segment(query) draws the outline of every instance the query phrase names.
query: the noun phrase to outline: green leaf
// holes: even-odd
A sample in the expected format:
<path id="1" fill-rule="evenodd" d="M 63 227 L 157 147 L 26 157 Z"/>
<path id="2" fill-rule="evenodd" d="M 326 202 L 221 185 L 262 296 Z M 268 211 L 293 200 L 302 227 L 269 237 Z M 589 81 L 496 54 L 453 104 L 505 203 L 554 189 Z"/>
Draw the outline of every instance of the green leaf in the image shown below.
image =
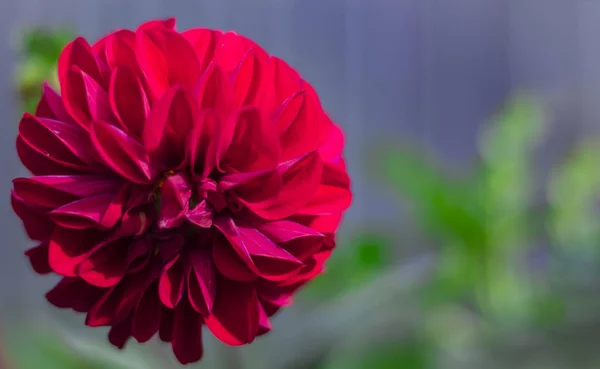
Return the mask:
<path id="1" fill-rule="evenodd" d="M 57 61 L 62 50 L 74 37 L 72 32 L 66 29 L 39 28 L 35 28 L 26 31 L 23 38 L 22 45 L 23 54 L 29 57 L 35 57 L 40 59 L 47 64 L 56 64 Z"/>
<path id="2" fill-rule="evenodd" d="M 548 191 L 548 197 L 551 208 L 550 216 L 548 221 L 549 231 L 555 245 L 559 246 L 562 250 L 572 255 L 579 255 L 584 258 L 600 256 L 597 245 L 600 240 L 600 225 L 597 219 L 597 203 L 600 189 L 600 142 L 596 139 L 590 139 L 578 145 L 565 162 L 555 170 L 550 180 Z"/>
<path id="3" fill-rule="evenodd" d="M 462 182 L 454 179 L 445 174 L 424 155 L 417 152 L 396 147 L 385 151 L 380 157 L 383 162 L 382 173 L 386 181 L 408 202 L 420 221 L 422 227 L 427 234 L 433 233 L 439 237 L 450 240 L 457 245 L 461 244 L 468 248 L 476 248 L 485 242 L 485 233 L 478 215 L 479 211 L 478 206 L 473 195 L 471 184 L 467 182 Z"/>
<path id="4" fill-rule="evenodd" d="M 401 368 L 412 369 L 424 369 L 433 368 L 430 359 L 430 349 L 426 343 L 416 339 L 411 341 L 401 342 L 396 341 L 380 343 L 376 345 L 369 345 L 356 349 L 344 349 L 336 353 L 335 357 L 329 358 L 326 364 L 322 366 L 325 369 L 397 369 Z"/>

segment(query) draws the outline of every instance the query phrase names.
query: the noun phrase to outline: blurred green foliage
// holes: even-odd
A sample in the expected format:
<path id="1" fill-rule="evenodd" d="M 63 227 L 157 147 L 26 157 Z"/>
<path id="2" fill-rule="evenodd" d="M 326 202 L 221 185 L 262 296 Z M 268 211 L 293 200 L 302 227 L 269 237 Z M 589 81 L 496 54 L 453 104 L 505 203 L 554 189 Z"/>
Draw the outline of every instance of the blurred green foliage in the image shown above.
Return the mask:
<path id="1" fill-rule="evenodd" d="M 16 369 L 106 369 L 131 369 L 131 367 L 122 366 L 107 358 L 93 357 L 80 352 L 70 345 L 62 338 L 48 332 L 27 332 L 24 334 L 12 334 L 6 340 L 9 353 L 7 360 Z M 10 367 L 6 369 L 14 369 Z"/>
<path id="2" fill-rule="evenodd" d="M 452 177 L 436 166 L 424 155 L 398 147 L 390 149 L 382 155 L 384 176 L 411 206 L 423 231 L 437 240 L 441 257 L 437 277 L 427 292 L 433 300 L 442 303 L 458 300 L 466 304 L 475 304 L 481 313 L 495 319 L 524 319 L 532 313 L 530 300 L 536 298 L 541 291 L 530 284 L 526 269 L 519 264 L 531 243 L 536 224 L 531 221 L 532 191 L 532 153 L 543 132 L 544 125 L 540 110 L 532 99 L 520 95 L 510 102 L 502 113 L 485 126 L 481 136 L 481 160 L 471 173 L 458 179 Z"/>
<path id="3" fill-rule="evenodd" d="M 73 39 L 73 33 L 65 29 L 34 28 L 25 31 L 20 45 L 20 52 L 22 59 L 15 74 L 15 81 L 22 105 L 22 110 L 29 112 L 33 112 L 41 95 L 42 87 L 43 82 L 47 82 L 57 90 L 59 86 L 56 70 L 59 56 L 65 45 Z"/>

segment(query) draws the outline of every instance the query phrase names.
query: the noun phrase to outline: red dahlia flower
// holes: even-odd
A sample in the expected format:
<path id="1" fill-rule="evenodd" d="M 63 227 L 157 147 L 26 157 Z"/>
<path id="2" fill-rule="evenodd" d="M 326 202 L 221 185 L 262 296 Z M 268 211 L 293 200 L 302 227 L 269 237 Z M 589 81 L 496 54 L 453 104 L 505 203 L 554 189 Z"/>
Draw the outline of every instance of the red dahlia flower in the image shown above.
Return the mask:
<path id="1" fill-rule="evenodd" d="M 290 304 L 292 293 L 319 273 L 335 245 L 334 236 L 343 212 L 350 206 L 351 192 L 342 153 L 343 133 L 326 115 L 313 88 L 282 60 L 269 55 L 255 43 L 237 34 L 196 28 L 178 34 L 174 29 L 174 20 L 146 22 L 135 31 L 118 30 L 91 46 L 80 37 L 63 49 L 58 65 L 61 95 L 46 85 L 35 115 L 25 114 L 20 123 L 16 151 L 34 177 L 15 179 L 11 205 L 24 224 L 28 236 L 40 244 L 26 252 L 36 273 L 55 273 L 64 277 L 46 296 L 56 306 L 86 313 L 88 326 L 110 326 L 109 341 L 121 349 L 130 336 L 143 343 L 158 332 L 161 339 L 170 343 L 180 363 L 196 362 L 202 355 L 201 329 L 204 324 L 225 344 L 242 345 L 271 330 L 269 319 L 280 307 Z"/>

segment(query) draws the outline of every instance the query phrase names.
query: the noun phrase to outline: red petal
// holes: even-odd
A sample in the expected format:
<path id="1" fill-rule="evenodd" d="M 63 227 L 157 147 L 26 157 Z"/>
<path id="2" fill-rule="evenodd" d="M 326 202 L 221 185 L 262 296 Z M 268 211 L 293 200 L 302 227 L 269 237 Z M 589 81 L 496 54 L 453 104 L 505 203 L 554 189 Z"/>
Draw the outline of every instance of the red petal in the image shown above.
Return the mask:
<path id="1" fill-rule="evenodd" d="M 120 236 L 138 236 L 143 234 L 155 223 L 155 217 L 153 212 L 149 211 L 142 206 L 139 208 L 131 209 L 124 213 L 116 233 Z"/>
<path id="2" fill-rule="evenodd" d="M 78 312 L 87 312 L 100 298 L 105 290 L 89 285 L 79 278 L 62 278 L 61 280 L 53 289 L 46 293 L 47 300 L 53 305 L 60 308 L 72 308 Z"/>
<path id="3" fill-rule="evenodd" d="M 165 306 L 169 308 L 175 308 L 183 297 L 185 278 L 184 269 L 181 261 L 179 261 L 179 256 L 177 256 L 166 265 L 160 278 L 159 287 L 159 293 L 160 299 Z"/>
<path id="4" fill-rule="evenodd" d="M 76 168 L 71 167 L 71 165 L 65 165 L 58 163 L 45 154 L 33 148 L 24 141 L 21 136 L 17 136 L 16 147 L 19 158 L 23 164 L 32 174 L 37 175 L 64 174 L 69 174 L 86 169 L 81 166 L 75 166 Z"/>
<path id="5" fill-rule="evenodd" d="M 61 87 L 63 92 L 63 101 L 67 110 L 74 119 L 84 128 L 88 128 L 92 120 L 103 120 L 111 122 L 115 120 L 114 116 L 111 110 L 107 92 L 91 77 L 76 67 L 73 67 L 66 76 L 66 83 Z"/>
<path id="6" fill-rule="evenodd" d="M 202 112 L 200 117 L 193 127 L 188 137 L 186 144 L 186 151 L 189 156 L 191 172 L 197 175 L 201 178 L 207 178 L 217 165 L 219 159 L 218 155 L 224 151 L 221 147 L 221 138 L 223 126 L 217 114 L 210 110 Z"/>
<path id="7" fill-rule="evenodd" d="M 111 69 L 114 69 L 120 66 L 124 66 L 136 69 L 138 68 L 135 52 L 135 46 L 136 40 L 135 33 L 129 30 L 120 30 L 107 36 L 105 43 L 105 54 L 107 62 Z"/>
<path id="8" fill-rule="evenodd" d="M 61 90 L 64 90 L 64 81 L 66 81 L 68 73 L 74 66 L 83 71 L 98 83 L 103 83 L 105 70 L 96 58 L 90 46 L 84 38 L 79 37 L 65 47 L 59 58 L 58 67 L 59 80 L 61 81 Z"/>
<path id="9" fill-rule="evenodd" d="M 198 312 L 205 316 L 209 315 L 212 309 L 217 289 L 216 272 L 213 263 L 210 250 L 194 250 L 189 254 L 190 262 L 192 267 L 188 276 L 188 295 L 191 306 Z"/>
<path id="10" fill-rule="evenodd" d="M 148 264 L 150 260 L 154 246 L 152 242 L 146 239 L 140 239 L 135 242 L 128 250 L 127 257 L 128 273 L 132 274 L 136 273 L 145 268 Z"/>
<path id="11" fill-rule="evenodd" d="M 11 205 L 17 216 L 22 219 L 25 230 L 30 239 L 39 241 L 46 240 L 51 234 L 54 228 L 54 224 L 49 220 L 42 210 L 28 205 L 21 198 L 16 195 L 14 191 L 11 191 Z"/>
<path id="12" fill-rule="evenodd" d="M 261 49 L 257 44 L 245 37 L 237 34 L 234 32 L 228 32 L 219 37 L 219 46 L 216 51 L 214 57 L 215 62 L 228 74 L 233 73 L 245 55 L 252 49 Z"/>
<path id="13" fill-rule="evenodd" d="M 272 97 L 264 102 L 267 103 L 272 103 L 272 106 L 264 106 L 264 108 L 272 110 L 278 108 L 298 91 L 302 90 L 305 84 L 297 72 L 281 59 L 271 56 L 269 60 L 267 72 L 265 74 L 265 83 L 271 83 L 270 93 Z"/>
<path id="14" fill-rule="evenodd" d="M 105 194 L 118 192 L 123 186 L 122 182 L 117 179 L 104 176 L 92 175 L 50 175 L 48 176 L 38 176 L 27 179 L 45 187 L 54 189 L 63 193 L 75 196 L 81 198 Z"/>
<path id="15" fill-rule="evenodd" d="M 52 220 L 57 224 L 64 227 L 77 229 L 90 228 L 109 229 L 116 225 L 121 218 L 122 212 L 123 204 L 128 194 L 126 186 L 123 190 L 116 194 L 108 194 L 91 197 L 76 201 L 54 210 L 49 214 Z"/>
<path id="16" fill-rule="evenodd" d="M 195 116 L 194 104 L 192 98 L 182 88 L 175 86 L 168 91 L 153 107 L 145 126 L 143 133 L 143 140 L 144 146 L 154 160 L 158 161 L 165 169 L 172 169 L 180 165 L 184 157 L 184 144 L 194 124 Z"/>
<path id="17" fill-rule="evenodd" d="M 159 330 L 159 338 L 164 342 L 171 342 L 172 338 L 173 330 L 174 310 L 163 307 L 162 312 Z"/>
<path id="18" fill-rule="evenodd" d="M 93 247 L 98 244 L 103 237 L 101 233 L 90 230 L 72 230 L 60 228 L 56 228 L 53 233 L 49 245 L 49 264 L 55 272 L 61 275 L 72 277 L 76 275 L 76 268 L 82 262 Z"/>
<path id="19" fill-rule="evenodd" d="M 132 70 L 126 67 L 119 67 L 114 70 L 111 78 L 109 91 L 110 105 L 116 116 L 122 128 L 136 137 L 140 137 L 143 131 L 145 122 L 150 110 L 149 102 L 141 82 Z"/>
<path id="20" fill-rule="evenodd" d="M 233 137 L 226 153 L 220 163 L 220 167 L 227 172 L 249 172 L 267 169 L 274 169 L 279 161 L 279 154 L 280 150 L 278 136 L 272 126 L 272 122 L 266 117 L 261 114 L 260 110 L 253 108 L 243 108 L 238 114 L 233 132 Z"/>
<path id="21" fill-rule="evenodd" d="M 324 163 L 333 162 L 337 162 L 341 157 L 345 142 L 344 136 L 342 130 L 336 125 L 330 121 L 329 121 L 321 125 L 321 131 L 323 132 L 322 143 L 320 144 L 319 153 Z"/>
<path id="22" fill-rule="evenodd" d="M 259 310 L 260 314 L 259 319 L 259 326 L 257 334 L 259 336 L 268 333 L 272 328 L 271 324 L 265 311 L 262 305 L 263 304 L 259 304 Z"/>
<path id="23" fill-rule="evenodd" d="M 60 121 L 43 118 L 38 118 L 26 113 L 20 122 L 19 127 L 19 135 L 23 142 L 36 151 L 45 156 L 49 159 L 63 166 L 75 169 L 86 170 L 86 164 L 92 163 L 92 159 L 89 153 L 88 141 L 83 131 L 77 126 Z"/>
<path id="24" fill-rule="evenodd" d="M 154 288 L 148 288 L 139 302 L 136 309 L 133 321 L 132 334 L 135 339 L 139 342 L 142 343 L 150 340 L 159 329 L 161 317 L 162 305 L 158 295 L 156 285 L 154 285 Z"/>
<path id="25" fill-rule="evenodd" d="M 151 182 L 156 173 L 149 165 L 149 160 L 142 145 L 119 129 L 107 123 L 101 122 L 96 122 L 92 125 L 91 134 L 91 141 L 103 162 L 121 176 L 135 183 L 144 184 Z"/>
<path id="26" fill-rule="evenodd" d="M 223 33 L 219 31 L 201 28 L 195 28 L 183 32 L 182 35 L 193 47 L 198 57 L 201 71 L 203 71 L 208 67 L 219 44 L 219 40 Z"/>
<path id="27" fill-rule="evenodd" d="M 131 336 L 132 324 L 132 316 L 130 315 L 129 317 L 122 321 L 112 326 L 108 334 L 108 338 L 110 343 L 120 349 L 124 349 L 125 345 Z"/>
<path id="28" fill-rule="evenodd" d="M 202 109 L 212 109 L 218 114 L 221 119 L 225 120 L 233 111 L 235 104 L 233 88 L 225 72 L 217 64 L 210 64 L 194 88 L 195 96 L 197 99 L 197 105 Z"/>
<path id="29" fill-rule="evenodd" d="M 38 246 L 31 248 L 24 253 L 28 258 L 35 272 L 39 274 L 48 274 L 52 272 L 51 268 L 48 261 L 48 242 L 41 242 Z"/>
<path id="30" fill-rule="evenodd" d="M 276 221 L 261 223 L 255 225 L 258 230 L 274 242 L 281 243 L 291 241 L 299 238 L 310 237 L 323 237 L 322 234 L 312 229 L 295 222 L 287 220 L 282 220 L 280 221 Z"/>
<path id="31" fill-rule="evenodd" d="M 109 289 L 104 289 L 105 292 L 89 311 L 86 320 L 86 325 L 94 327 L 112 324 L 123 320 L 129 317 L 144 292 L 155 279 L 156 275 L 155 270 L 146 270 L 145 272 L 125 277 L 121 282 Z"/>
<path id="32" fill-rule="evenodd" d="M 201 73 L 199 62 L 195 52 L 191 45 L 177 32 L 164 28 L 148 28 L 137 31 L 136 48 L 137 57 L 141 67 L 145 74 L 154 98 L 161 96 L 170 86 L 180 84 L 187 87 L 192 87 L 197 81 Z"/>
<path id="33" fill-rule="evenodd" d="M 323 112 L 316 94 L 309 93 L 312 90 L 307 90 L 302 94 L 297 94 L 286 101 L 275 119 L 275 124 L 280 135 L 282 154 L 282 160 L 287 160 L 313 151 L 318 148 L 321 122 L 321 116 Z"/>
<path id="34" fill-rule="evenodd" d="M 43 83 L 43 94 L 36 109 L 35 115 L 40 118 L 47 118 L 64 122 L 72 125 L 76 125 L 75 121 L 71 117 L 66 110 L 61 97 L 48 83 Z"/>
<path id="35" fill-rule="evenodd" d="M 227 239 L 244 262 L 254 271 L 255 271 L 262 277 L 269 280 L 279 280 L 284 279 L 300 267 L 302 263 L 286 251 L 281 248 L 255 229 L 236 225 L 233 220 L 220 217 L 215 220 L 215 226 Z"/>
<path id="36" fill-rule="evenodd" d="M 253 48 L 247 52 L 235 71 L 234 84 L 234 95 L 237 106 L 246 106 L 248 105 L 261 106 L 262 100 L 269 95 L 265 90 L 267 84 L 263 82 L 265 73 L 267 68 L 266 64 L 268 57 L 262 49 Z"/>
<path id="37" fill-rule="evenodd" d="M 219 234 L 215 236 L 214 243 L 212 250 L 212 255 L 213 261 L 220 274 L 230 279 L 243 282 L 248 282 L 256 280 L 258 276 L 254 270 L 255 270 L 253 263 L 251 264 L 240 257 L 223 235 Z M 247 265 L 252 265 L 252 268 Z"/>
<path id="38" fill-rule="evenodd" d="M 181 225 L 185 218 L 185 215 L 189 207 L 189 202 L 192 195 L 192 186 L 182 174 L 176 174 L 166 179 L 160 190 L 160 207 L 158 225 L 159 228 L 164 229 L 173 228 Z"/>
<path id="39" fill-rule="evenodd" d="M 172 345 L 173 351 L 178 361 L 183 365 L 199 361 L 203 356 L 202 333 L 202 316 L 191 308 L 192 307 L 186 302 L 179 305 L 175 311 L 172 336 Z"/>
<path id="40" fill-rule="evenodd" d="M 127 267 L 127 248 L 131 240 L 125 239 L 118 240 L 105 242 L 97 245 L 91 250 L 89 254 L 85 256 L 77 268 L 77 272 L 84 280 L 93 285 L 100 287 L 110 287 L 115 285 L 124 277 Z"/>
<path id="41" fill-rule="evenodd" d="M 246 344 L 252 342 L 257 335 L 260 317 L 259 302 L 253 285 L 235 282 L 222 277 L 218 282 L 219 287 L 212 313 L 206 320 L 206 324 L 213 334 L 219 339 L 227 344 L 236 346 Z"/>
<path id="42" fill-rule="evenodd" d="M 187 220 L 191 223 L 199 227 L 204 228 L 210 228 L 212 225 L 212 221 L 215 215 L 215 211 L 213 207 L 208 204 L 206 200 L 204 200 L 197 204 L 194 208 L 187 211 L 185 215 Z"/>
<path id="43" fill-rule="evenodd" d="M 262 207 L 250 208 L 254 213 L 267 220 L 273 220 L 286 218 L 296 213 L 312 199 L 318 188 L 323 168 L 321 160 L 317 152 L 315 151 L 307 155 L 280 164 L 279 168 L 282 178 L 281 190 L 273 198 L 272 205 L 268 207 Z"/>
<path id="44" fill-rule="evenodd" d="M 30 178 L 17 178 L 13 180 L 15 194 L 27 204 L 31 206 L 39 207 L 47 209 L 55 209 L 71 202 L 76 201 L 78 197 L 46 185 L 45 180 L 46 177 L 32 177 Z"/>
<path id="45" fill-rule="evenodd" d="M 298 214 L 315 215 L 323 215 L 340 213 L 345 210 L 350 206 L 352 199 L 352 194 L 350 188 L 350 181 L 348 176 L 343 167 L 332 164 L 327 164 L 324 166 L 322 182 L 318 187 L 316 192 L 308 204 L 298 211 Z"/>

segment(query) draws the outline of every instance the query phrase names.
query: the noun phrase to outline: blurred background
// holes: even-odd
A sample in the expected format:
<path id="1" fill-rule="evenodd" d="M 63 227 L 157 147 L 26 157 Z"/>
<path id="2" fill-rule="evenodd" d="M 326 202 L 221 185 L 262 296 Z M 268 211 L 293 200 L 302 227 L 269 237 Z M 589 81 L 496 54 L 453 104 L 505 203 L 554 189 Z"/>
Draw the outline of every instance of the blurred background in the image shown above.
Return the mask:
<path id="1" fill-rule="evenodd" d="M 108 346 L 105 329 L 84 327 L 83 316 L 49 307 L 42 295 L 56 280 L 35 276 L 22 253 L 30 244 L 8 202 L 12 178 L 28 174 L 17 159 L 14 144 L 19 116 L 35 104 L 43 80 L 53 81 L 56 60 L 62 46 L 77 34 L 91 41 L 117 28 L 132 28 L 151 18 L 177 17 L 179 29 L 205 27 L 234 30 L 249 37 L 296 68 L 316 88 L 327 111 L 346 130 L 346 155 L 355 194 L 354 204 L 348 212 L 327 272 L 300 293 L 294 306 L 276 315 L 273 332 L 242 348 L 229 348 L 205 334 L 205 358 L 193 367 L 221 369 L 479 369 L 483 367 L 502 369 L 600 369 L 600 224 L 598 220 L 600 185 L 600 2 L 579 0 L 125 0 L 14 0 L 0 4 L 0 151 L 2 160 L 0 229 L 3 239 L 0 263 L 0 369 L 177 368 L 169 348 L 155 341 L 141 346 L 131 341 L 123 353 Z"/>

